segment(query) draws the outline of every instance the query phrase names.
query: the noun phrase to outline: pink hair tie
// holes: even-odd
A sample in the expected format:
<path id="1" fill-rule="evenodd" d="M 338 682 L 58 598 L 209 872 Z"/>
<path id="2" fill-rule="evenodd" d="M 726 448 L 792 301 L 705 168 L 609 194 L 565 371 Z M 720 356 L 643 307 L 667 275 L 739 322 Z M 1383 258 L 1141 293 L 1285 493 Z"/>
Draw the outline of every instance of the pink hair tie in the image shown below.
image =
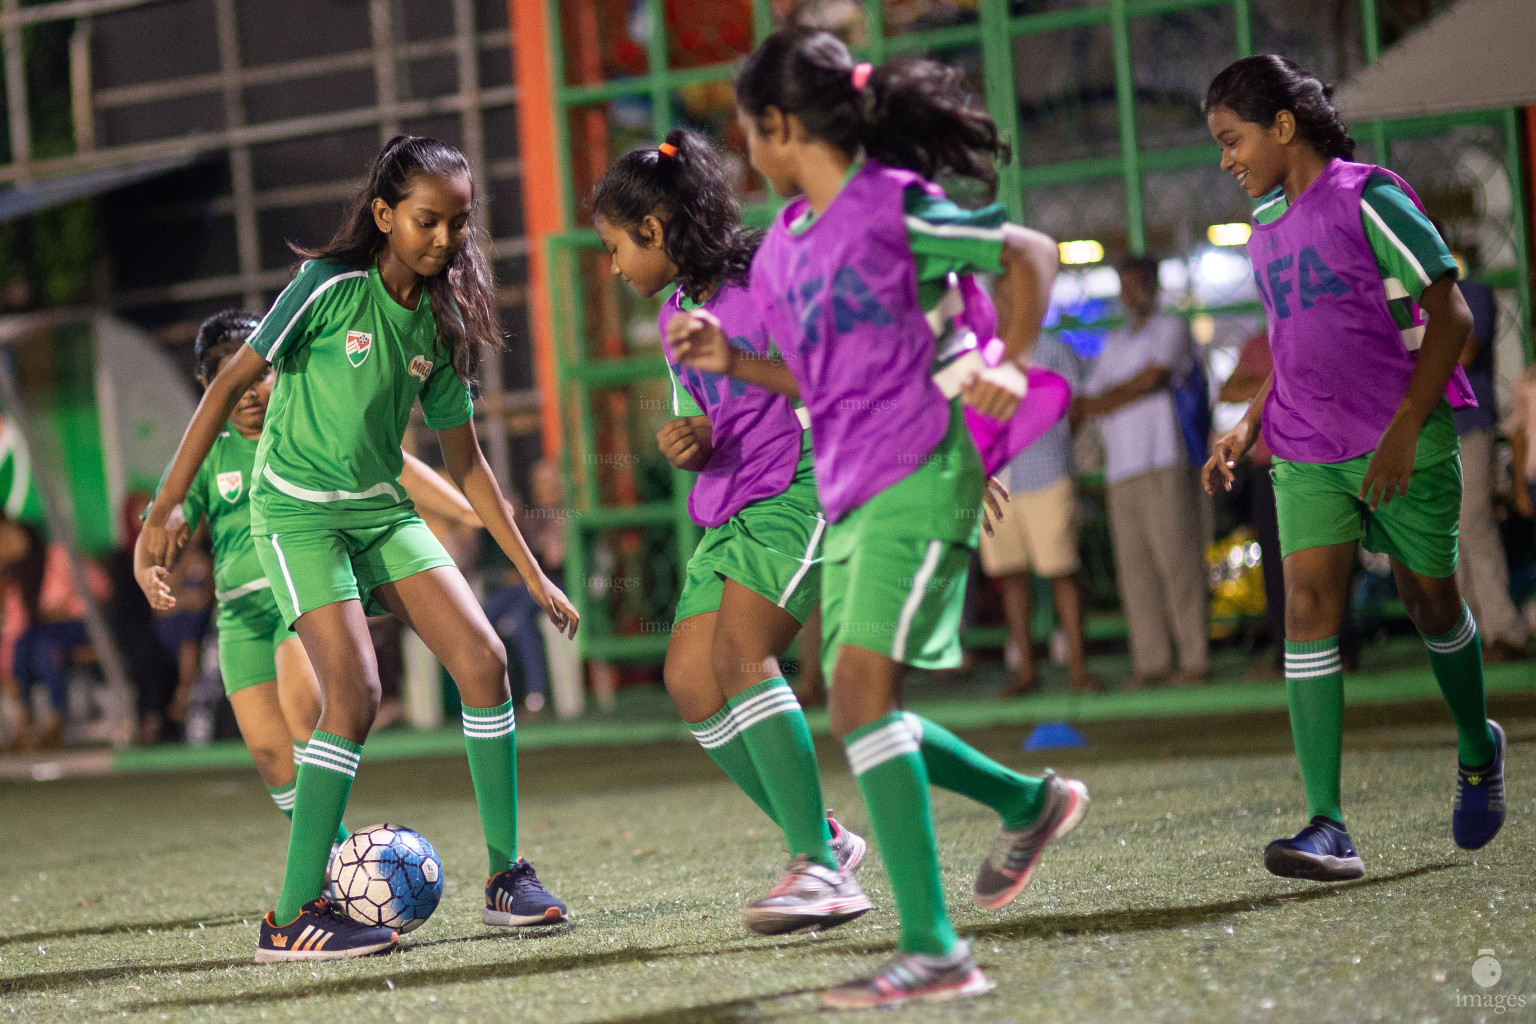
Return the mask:
<path id="1" fill-rule="evenodd" d="M 865 88 L 871 76 L 873 69 L 873 64 L 866 62 L 854 65 L 851 76 L 852 85 L 856 90 L 861 91 Z"/>

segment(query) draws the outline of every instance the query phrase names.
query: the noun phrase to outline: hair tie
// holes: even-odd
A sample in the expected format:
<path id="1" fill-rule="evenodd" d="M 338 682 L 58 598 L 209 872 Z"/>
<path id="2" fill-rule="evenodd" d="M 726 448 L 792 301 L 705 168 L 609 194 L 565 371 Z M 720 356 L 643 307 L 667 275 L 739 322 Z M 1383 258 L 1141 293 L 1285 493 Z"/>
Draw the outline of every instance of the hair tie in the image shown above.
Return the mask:
<path id="1" fill-rule="evenodd" d="M 675 157 L 678 151 L 676 146 L 667 142 L 663 142 L 657 148 L 659 153 L 662 157 L 669 158 Z"/>
<path id="2" fill-rule="evenodd" d="M 866 62 L 862 62 L 855 65 L 852 70 L 851 81 L 855 90 L 861 91 L 866 87 L 873 70 L 873 64 Z"/>

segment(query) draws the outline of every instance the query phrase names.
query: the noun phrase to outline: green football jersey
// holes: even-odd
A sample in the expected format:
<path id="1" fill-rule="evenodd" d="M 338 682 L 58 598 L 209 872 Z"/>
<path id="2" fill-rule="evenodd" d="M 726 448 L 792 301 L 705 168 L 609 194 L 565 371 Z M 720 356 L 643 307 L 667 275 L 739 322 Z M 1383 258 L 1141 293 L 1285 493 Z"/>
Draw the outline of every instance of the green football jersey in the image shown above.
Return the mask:
<path id="1" fill-rule="evenodd" d="M 226 428 L 218 437 L 194 477 L 182 507 L 189 528 L 195 530 L 202 519 L 207 518 L 212 541 L 216 597 L 222 604 L 269 586 L 257 556 L 251 534 L 250 481 L 256 461 L 258 441 L 245 438 L 232 428 Z"/>
<path id="2" fill-rule="evenodd" d="M 413 405 L 420 399 L 427 427 L 440 430 L 461 426 L 473 418 L 471 394 L 451 366 L 447 350 L 438 340 L 429 297 L 423 289 L 416 310 L 405 309 L 386 292 L 376 265 L 364 271 L 325 259 L 306 262 L 247 342 L 278 371 L 256 460 L 255 477 L 257 527 L 264 528 L 266 504 L 318 503 L 339 511 L 383 510 L 408 500 L 399 480 L 403 465 L 401 445 Z"/>

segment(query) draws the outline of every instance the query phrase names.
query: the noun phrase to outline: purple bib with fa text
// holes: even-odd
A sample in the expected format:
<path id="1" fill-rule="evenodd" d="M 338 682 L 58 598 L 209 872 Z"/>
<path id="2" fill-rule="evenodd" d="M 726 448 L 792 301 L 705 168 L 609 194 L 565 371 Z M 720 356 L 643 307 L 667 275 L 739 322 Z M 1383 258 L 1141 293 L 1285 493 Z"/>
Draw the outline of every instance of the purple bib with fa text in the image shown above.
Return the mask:
<path id="1" fill-rule="evenodd" d="M 782 493 L 793 480 L 802 445 L 802 429 L 789 399 L 745 382 L 680 365 L 665 340 L 667 323 L 682 311 L 680 289 L 663 306 L 659 318 L 665 354 L 675 376 L 710 419 L 713 451 L 693 485 L 688 504 L 691 517 L 701 526 L 712 527 L 723 524 L 748 504 Z M 770 336 L 749 290 L 726 281 L 702 307 L 718 317 L 733 348 L 760 356 L 769 354 Z"/>
<path id="2" fill-rule="evenodd" d="M 948 401 L 930 377 L 936 341 L 918 299 L 916 270 L 905 225 L 904 191 L 915 184 L 936 188 L 913 173 L 866 160 L 823 213 L 801 234 L 788 227 L 808 209 L 803 197 L 782 210 L 752 264 L 752 292 L 796 381 L 811 419 L 818 493 L 832 523 L 917 470 L 944 437 L 949 423 Z"/>
<path id="3" fill-rule="evenodd" d="M 1335 159 L 1276 221 L 1256 226 L 1247 248 L 1267 314 L 1273 361 L 1273 386 L 1263 411 L 1262 429 L 1265 442 L 1279 458 L 1324 464 L 1343 461 L 1374 451 L 1406 393 L 1417 359 L 1391 315 L 1386 288 L 1362 222 L 1361 197 L 1372 173 L 1386 174 L 1423 210 L 1417 196 L 1406 182 L 1382 168 Z M 1476 404 L 1462 367 L 1456 366 L 1445 393 L 1454 408 Z M 1414 304 L 1414 323 L 1422 328 L 1425 314 Z"/>

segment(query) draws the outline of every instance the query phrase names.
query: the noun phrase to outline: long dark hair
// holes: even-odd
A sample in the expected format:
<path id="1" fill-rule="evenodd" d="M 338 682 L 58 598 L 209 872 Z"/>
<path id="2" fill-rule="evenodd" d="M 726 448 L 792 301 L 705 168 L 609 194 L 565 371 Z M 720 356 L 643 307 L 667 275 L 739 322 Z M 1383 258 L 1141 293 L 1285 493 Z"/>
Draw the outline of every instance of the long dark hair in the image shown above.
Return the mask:
<path id="1" fill-rule="evenodd" d="M 740 208 L 716 151 L 704 137 L 686 127 L 669 131 L 663 143 L 673 150 L 666 154 L 657 148 L 636 149 L 624 155 L 609 168 L 592 191 L 592 211 L 640 242 L 638 227 L 645 216 L 656 213 L 664 223 L 662 249 L 678 270 L 677 282 L 689 299 L 700 300 L 721 280 L 744 284 L 763 233 L 741 226 Z"/>
<path id="2" fill-rule="evenodd" d="M 198 374 L 204 381 L 211 381 L 216 376 L 218 363 L 227 353 L 226 346 L 239 344 L 247 340 L 254 332 L 260 322 L 260 316 L 241 310 L 228 309 L 211 316 L 200 325 L 194 343 L 194 352 Z"/>
<path id="3" fill-rule="evenodd" d="M 1268 128 L 1274 124 L 1276 116 L 1283 110 L 1291 111 L 1296 120 L 1298 133 L 1325 157 L 1352 160 L 1357 145 L 1332 103 L 1333 89 L 1295 61 L 1279 55 L 1261 54 L 1238 60 L 1219 73 L 1208 88 L 1203 107 L 1206 114 L 1217 107 L 1226 107 L 1243 120 Z"/>
<path id="4" fill-rule="evenodd" d="M 860 151 L 886 164 L 910 169 L 930 179 L 946 171 L 994 185 L 998 179 L 994 160 L 1006 161 L 1011 151 L 977 97 L 966 86 L 962 72 L 930 60 L 894 60 L 874 68 L 862 90 L 853 81 L 855 63 L 843 42 L 829 32 L 799 26 L 773 32 L 747 59 L 735 83 L 736 104 L 749 115 L 758 119 L 771 107 L 798 117 L 811 137 L 829 143 L 851 155 Z"/>
<path id="5" fill-rule="evenodd" d="M 370 267 L 389 242 L 375 223 L 371 202 L 377 197 L 393 208 L 410 194 L 415 177 L 422 175 L 446 177 L 465 176 L 471 183 L 472 195 L 477 195 L 469 163 L 459 148 L 432 138 L 398 135 L 391 139 L 373 160 L 367 178 L 354 197 L 349 215 L 329 242 L 316 250 L 290 245 L 304 259 L 330 259 L 361 270 Z M 424 280 L 439 338 L 447 349 L 452 368 L 467 385 L 476 385 L 480 363 L 488 352 L 504 347 L 494 296 L 493 272 L 473 215 L 465 231 L 463 246 L 439 273 Z"/>

